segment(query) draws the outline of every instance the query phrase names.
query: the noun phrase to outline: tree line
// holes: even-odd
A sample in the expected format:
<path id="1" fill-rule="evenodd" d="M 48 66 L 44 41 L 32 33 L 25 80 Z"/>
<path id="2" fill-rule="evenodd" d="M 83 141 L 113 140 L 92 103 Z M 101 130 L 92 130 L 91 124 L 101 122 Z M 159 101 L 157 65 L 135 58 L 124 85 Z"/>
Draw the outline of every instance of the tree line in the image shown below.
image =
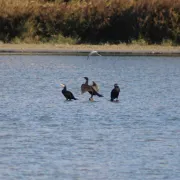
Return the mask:
<path id="1" fill-rule="evenodd" d="M 180 0 L 99 0 L 35 0 L 1 0 L 0 5 L 0 41 L 8 43 L 15 42 L 25 42 L 29 43 L 36 42 L 34 43 L 43 42 L 57 42 L 61 43 L 65 42 L 79 44 L 85 43 L 96 44 L 111 43 L 109 44 L 130 43 L 137 41 L 142 40 L 149 44 L 160 44 L 167 40 L 176 45 L 180 44 Z"/>

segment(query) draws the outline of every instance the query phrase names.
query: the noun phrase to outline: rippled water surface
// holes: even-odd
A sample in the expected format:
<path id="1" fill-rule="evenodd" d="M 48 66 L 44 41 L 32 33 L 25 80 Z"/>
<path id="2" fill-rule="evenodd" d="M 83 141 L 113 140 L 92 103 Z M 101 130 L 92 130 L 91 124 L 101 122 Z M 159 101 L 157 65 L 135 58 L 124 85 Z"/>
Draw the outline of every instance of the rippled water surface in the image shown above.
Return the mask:
<path id="1" fill-rule="evenodd" d="M 83 56 L 0 56 L 0 179 L 5 180 L 62 180 L 160 180 L 164 179 L 175 180 L 180 180 L 180 57 L 174 57 L 92 57 L 88 60 Z M 80 86 L 84 81 L 83 76 L 88 76 L 91 84 L 93 80 L 97 82 L 100 88 L 100 93 L 105 96 L 101 98 L 94 96 L 95 102 L 89 102 L 89 94 L 80 95 Z M 113 87 L 114 83 L 118 83 L 121 89 L 120 98 L 120 103 L 113 103 L 109 101 L 110 97 L 110 92 Z M 60 83 L 66 84 L 68 89 L 80 100 L 67 102 L 61 93 Z"/>

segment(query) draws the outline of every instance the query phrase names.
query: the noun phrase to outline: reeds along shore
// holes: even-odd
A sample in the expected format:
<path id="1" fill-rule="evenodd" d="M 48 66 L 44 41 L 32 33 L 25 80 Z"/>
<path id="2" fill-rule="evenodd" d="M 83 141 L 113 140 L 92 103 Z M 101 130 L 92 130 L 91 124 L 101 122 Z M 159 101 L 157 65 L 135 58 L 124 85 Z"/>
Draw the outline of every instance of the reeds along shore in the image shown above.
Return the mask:
<path id="1" fill-rule="evenodd" d="M 84 43 L 99 44 L 108 43 L 112 44 L 127 43 L 131 43 L 135 41 L 143 41 L 149 44 L 160 44 L 167 41 L 175 45 L 180 45 L 180 0 L 68 0 L 0 0 L 0 41 L 7 43 L 40 43 L 52 42 L 55 43 L 66 43 L 73 44 Z"/>

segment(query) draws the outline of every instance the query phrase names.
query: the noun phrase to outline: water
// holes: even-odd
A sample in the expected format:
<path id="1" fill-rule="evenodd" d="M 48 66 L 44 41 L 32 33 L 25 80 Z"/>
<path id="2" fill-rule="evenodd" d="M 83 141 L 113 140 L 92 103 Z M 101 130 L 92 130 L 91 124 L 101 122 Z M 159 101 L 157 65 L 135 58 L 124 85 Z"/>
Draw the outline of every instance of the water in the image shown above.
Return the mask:
<path id="1" fill-rule="evenodd" d="M 7 180 L 30 180 L 34 179 L 39 180 L 57 180 L 61 179 L 68 180 L 120 180 L 160 180 L 164 179 L 175 180 L 180 180 L 180 61 L 180 57 L 91 57 L 88 61 L 86 57 L 76 56 L 0 56 L 0 179 Z M 95 102 L 89 102 L 89 94 L 80 95 L 80 86 L 84 81 L 83 76 L 89 77 L 90 82 L 94 80 L 100 87 L 100 93 L 104 95 L 104 98 L 94 97 Z M 67 102 L 61 93 L 60 83 L 65 83 L 67 87 L 79 100 L 75 101 Z M 120 98 L 120 103 L 113 103 L 109 101 L 110 97 L 110 92 L 113 87 L 114 83 L 118 83 L 121 89 Z"/>

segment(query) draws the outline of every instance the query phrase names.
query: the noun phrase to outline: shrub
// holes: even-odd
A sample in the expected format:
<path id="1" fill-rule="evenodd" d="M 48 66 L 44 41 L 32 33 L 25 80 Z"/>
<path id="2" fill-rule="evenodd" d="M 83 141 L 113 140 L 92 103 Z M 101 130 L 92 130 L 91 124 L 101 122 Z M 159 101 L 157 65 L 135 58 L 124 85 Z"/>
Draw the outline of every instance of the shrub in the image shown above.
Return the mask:
<path id="1" fill-rule="evenodd" d="M 47 42 L 92 43 L 96 44 L 107 43 L 121 43 L 119 42 L 131 43 L 137 41 L 140 39 L 150 44 L 155 43 L 163 43 L 165 40 L 172 41 L 172 44 L 180 44 L 180 0 L 148 0 L 150 1 L 142 0 L 71 0 L 67 2 L 63 0 L 0 0 L 0 41 L 7 42 L 17 42 L 21 41 L 28 42 Z"/>

